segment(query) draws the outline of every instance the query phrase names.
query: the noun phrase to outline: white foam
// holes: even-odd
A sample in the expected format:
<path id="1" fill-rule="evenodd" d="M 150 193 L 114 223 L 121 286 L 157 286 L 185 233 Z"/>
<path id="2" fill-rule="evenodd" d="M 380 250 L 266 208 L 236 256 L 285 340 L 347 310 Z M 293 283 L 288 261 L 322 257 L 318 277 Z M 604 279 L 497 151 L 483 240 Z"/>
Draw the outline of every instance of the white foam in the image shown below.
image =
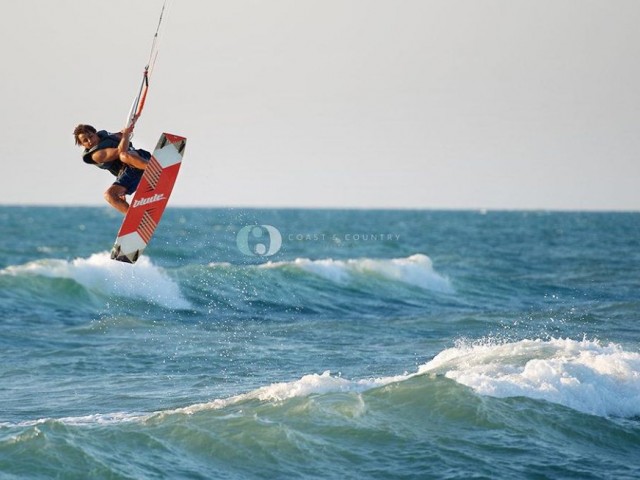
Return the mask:
<path id="1" fill-rule="evenodd" d="M 467 386 L 480 394 L 503 398 L 522 396 L 557 403 L 582 412 L 602 416 L 632 417 L 640 415 L 640 353 L 626 351 L 620 346 L 612 343 L 604 345 L 597 341 L 562 339 L 545 340 L 527 340 L 511 343 L 471 345 L 464 344 L 445 350 L 419 369 L 419 373 L 443 373 L 447 377 Z"/>
<path id="2" fill-rule="evenodd" d="M 185 309 L 190 308 L 189 302 L 183 298 L 177 284 L 163 272 L 161 268 L 157 267 L 145 256 L 141 257 L 134 266 L 111 260 L 109 252 L 102 252 L 94 254 L 87 258 L 78 258 L 71 261 L 59 259 L 44 259 L 17 266 L 10 266 L 2 270 L 0 274 L 21 275 L 36 275 L 54 278 L 69 278 L 79 283 L 92 292 L 102 295 L 110 295 L 145 300 L 168 308 Z"/>
<path id="3" fill-rule="evenodd" d="M 279 402 L 294 398 L 304 398 L 315 394 L 338 393 L 360 393 L 370 389 L 401 381 L 414 376 L 406 374 L 397 376 L 356 380 L 352 381 L 338 376 L 332 376 L 329 370 L 321 374 L 309 374 L 295 381 L 274 383 L 249 392 L 222 399 L 216 399 L 209 402 L 194 404 L 186 407 L 146 413 L 138 412 L 120 412 L 104 414 L 95 414 L 75 417 L 53 418 L 46 418 L 24 421 L 16 423 L 0 422 L 0 427 L 31 427 L 50 422 L 60 422 L 67 425 L 82 426 L 117 424 L 161 419 L 169 415 L 179 414 L 190 415 L 203 411 L 217 410 L 246 401 L 255 400 L 266 402 Z"/>
<path id="4" fill-rule="evenodd" d="M 129 423 L 143 420 L 149 416 L 148 414 L 136 413 L 119 412 L 107 414 L 96 414 L 74 417 L 52 418 L 43 418 L 35 420 L 31 420 L 14 423 L 6 422 L 0 422 L 0 427 L 10 428 L 15 427 L 36 427 L 50 422 L 58 422 L 72 426 L 82 426 L 105 425 Z"/>
<path id="5" fill-rule="evenodd" d="M 381 259 L 362 258 L 342 260 L 326 259 L 312 260 L 305 258 L 298 258 L 293 261 L 275 262 L 269 262 L 260 266 L 260 268 L 279 268 L 287 266 L 298 268 L 336 283 L 343 284 L 348 282 L 354 277 L 360 275 L 375 275 L 383 278 L 401 282 L 437 292 L 449 293 L 453 291 L 449 279 L 437 273 L 433 268 L 432 260 L 427 256 L 419 253 L 405 258 Z"/>
<path id="6" fill-rule="evenodd" d="M 192 414 L 205 410 L 212 410 L 224 408 L 230 405 L 250 400 L 256 400 L 268 402 L 279 402 L 293 398 L 306 397 L 314 394 L 341 393 L 349 392 L 358 393 L 377 387 L 407 379 L 410 375 L 366 379 L 354 381 L 331 375 L 330 371 L 326 371 L 321 374 L 310 374 L 291 382 L 281 382 L 262 387 L 250 392 L 223 399 L 218 399 L 208 402 L 177 409 L 158 412 L 154 415 L 163 415 L 180 413 L 185 414 Z"/>

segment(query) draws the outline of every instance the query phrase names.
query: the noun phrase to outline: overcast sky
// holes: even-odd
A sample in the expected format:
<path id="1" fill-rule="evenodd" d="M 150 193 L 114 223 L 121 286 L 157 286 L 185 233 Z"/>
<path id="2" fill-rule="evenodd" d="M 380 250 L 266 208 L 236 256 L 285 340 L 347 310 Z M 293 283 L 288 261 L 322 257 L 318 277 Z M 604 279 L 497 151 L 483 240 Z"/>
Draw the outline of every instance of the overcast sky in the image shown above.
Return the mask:
<path id="1" fill-rule="evenodd" d="M 634 0 L 234 0 L 216 1 L 172 0 L 163 24 L 160 47 L 146 108 L 136 130 L 134 144 L 152 150 L 162 131 L 188 137 L 186 154 L 171 205 L 397 208 L 606 209 L 640 210 L 640 1 Z M 4 1 L 0 25 L 1 80 L 0 158 L 4 167 L 1 204 L 105 204 L 101 194 L 114 179 L 108 173 L 83 164 L 71 134 L 79 122 L 114 131 L 122 128 L 146 61 L 163 0 L 56 0 Z"/>

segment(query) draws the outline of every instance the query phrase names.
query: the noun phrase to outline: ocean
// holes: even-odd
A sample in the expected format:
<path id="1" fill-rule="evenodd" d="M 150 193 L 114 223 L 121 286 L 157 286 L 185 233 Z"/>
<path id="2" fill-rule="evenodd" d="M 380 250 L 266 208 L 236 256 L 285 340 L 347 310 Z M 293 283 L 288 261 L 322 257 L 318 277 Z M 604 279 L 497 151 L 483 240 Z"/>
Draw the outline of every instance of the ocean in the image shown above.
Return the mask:
<path id="1" fill-rule="evenodd" d="M 108 253 L 123 217 L 106 207 L 0 207 L 0 479 L 432 479 L 640 479 L 640 213 L 566 213 L 560 212 L 199 209 L 169 207 L 150 245 L 135 266 L 112 261 Z"/>

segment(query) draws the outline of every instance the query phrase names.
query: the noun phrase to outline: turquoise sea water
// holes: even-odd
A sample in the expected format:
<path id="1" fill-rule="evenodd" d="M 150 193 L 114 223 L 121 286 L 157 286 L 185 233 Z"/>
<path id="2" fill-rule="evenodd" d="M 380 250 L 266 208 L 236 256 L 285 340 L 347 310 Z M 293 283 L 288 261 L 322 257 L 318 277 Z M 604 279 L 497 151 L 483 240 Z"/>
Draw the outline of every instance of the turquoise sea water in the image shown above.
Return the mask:
<path id="1" fill-rule="evenodd" d="M 0 207 L 0 478 L 204 478 L 380 478 L 613 478 L 640 478 L 640 213 L 601 213 L 168 209 L 146 253 L 134 267 L 110 260 L 108 252 L 122 217 L 106 208 Z"/>

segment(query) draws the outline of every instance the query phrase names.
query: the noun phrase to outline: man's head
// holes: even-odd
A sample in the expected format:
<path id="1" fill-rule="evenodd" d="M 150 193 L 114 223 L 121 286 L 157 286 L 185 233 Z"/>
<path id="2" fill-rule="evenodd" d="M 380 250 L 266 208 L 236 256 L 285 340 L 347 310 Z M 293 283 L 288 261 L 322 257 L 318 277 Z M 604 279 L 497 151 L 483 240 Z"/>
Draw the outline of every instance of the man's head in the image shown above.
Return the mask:
<path id="1" fill-rule="evenodd" d="M 80 145 L 88 149 L 89 149 L 98 144 L 99 140 L 96 129 L 92 125 L 79 124 L 74 130 L 75 145 Z"/>

